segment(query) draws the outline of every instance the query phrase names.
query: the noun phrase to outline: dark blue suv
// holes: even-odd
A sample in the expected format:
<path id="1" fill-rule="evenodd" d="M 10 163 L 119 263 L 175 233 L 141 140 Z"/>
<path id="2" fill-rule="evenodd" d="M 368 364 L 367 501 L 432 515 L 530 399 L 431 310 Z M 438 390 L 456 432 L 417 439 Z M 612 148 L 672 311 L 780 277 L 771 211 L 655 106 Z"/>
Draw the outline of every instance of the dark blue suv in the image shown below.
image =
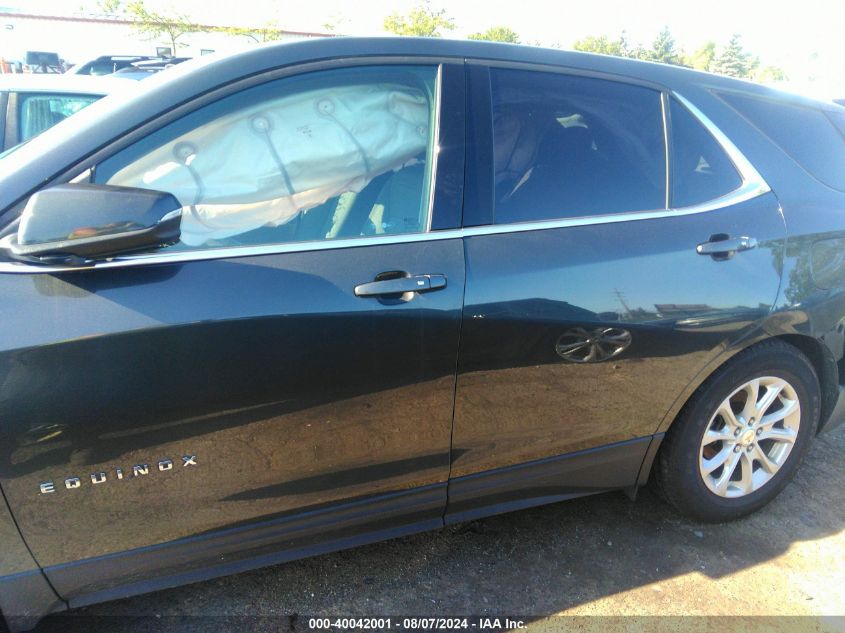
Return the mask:
<path id="1" fill-rule="evenodd" d="M 651 478 L 675 508 L 700 521 L 726 521 L 760 509 L 787 485 L 817 432 L 843 421 L 845 319 L 845 109 L 686 69 L 599 56 L 476 42 L 339 38 L 263 47 L 236 56 L 187 63 L 155 78 L 132 100 L 107 98 L 0 159 L 0 607 L 14 628 L 25 628 L 46 613 L 406 534 L 472 518 L 614 489 L 634 492 Z"/>

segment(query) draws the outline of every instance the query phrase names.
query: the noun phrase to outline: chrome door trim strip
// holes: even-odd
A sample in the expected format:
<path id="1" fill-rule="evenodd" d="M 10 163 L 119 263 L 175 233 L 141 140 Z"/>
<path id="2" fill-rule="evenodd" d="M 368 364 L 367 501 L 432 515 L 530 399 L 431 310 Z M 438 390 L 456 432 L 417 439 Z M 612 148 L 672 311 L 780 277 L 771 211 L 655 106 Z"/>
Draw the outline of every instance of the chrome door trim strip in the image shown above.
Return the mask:
<path id="1" fill-rule="evenodd" d="M 706 203 L 677 209 L 644 211 L 502 225 L 490 225 L 412 234 L 389 235 L 308 242 L 231 247 L 127 256 L 81 266 L 57 266 L 4 261 L 0 263 L 0 273 L 35 274 L 63 273 L 84 270 L 123 268 L 150 265 L 181 264 L 191 262 L 328 250 L 434 241 L 491 235 L 514 233 L 676 217 L 707 212 L 742 203 L 766 193 L 770 190 L 757 183 L 748 183 L 731 193 Z M 1 248 L 12 236 L 8 236 L 0 244 Z"/>

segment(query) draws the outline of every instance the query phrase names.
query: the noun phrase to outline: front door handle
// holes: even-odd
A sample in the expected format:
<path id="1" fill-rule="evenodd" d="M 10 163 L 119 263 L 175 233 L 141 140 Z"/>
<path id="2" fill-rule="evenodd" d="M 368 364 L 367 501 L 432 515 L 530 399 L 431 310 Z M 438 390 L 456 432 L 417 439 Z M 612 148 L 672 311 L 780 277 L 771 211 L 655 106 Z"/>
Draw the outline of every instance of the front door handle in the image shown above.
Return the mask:
<path id="1" fill-rule="evenodd" d="M 399 295 L 407 293 L 422 292 L 436 290 L 446 287 L 446 276 L 441 274 L 424 274 L 422 275 L 411 275 L 377 280 L 357 285 L 354 289 L 355 295 L 361 297 L 393 295 Z"/>
<path id="2" fill-rule="evenodd" d="M 724 258 L 732 256 L 736 252 L 752 249 L 757 246 L 757 240 L 752 237 L 742 237 L 732 238 L 724 234 L 712 235 L 709 242 L 698 244 L 696 248 L 696 252 L 703 255 L 720 256 Z"/>

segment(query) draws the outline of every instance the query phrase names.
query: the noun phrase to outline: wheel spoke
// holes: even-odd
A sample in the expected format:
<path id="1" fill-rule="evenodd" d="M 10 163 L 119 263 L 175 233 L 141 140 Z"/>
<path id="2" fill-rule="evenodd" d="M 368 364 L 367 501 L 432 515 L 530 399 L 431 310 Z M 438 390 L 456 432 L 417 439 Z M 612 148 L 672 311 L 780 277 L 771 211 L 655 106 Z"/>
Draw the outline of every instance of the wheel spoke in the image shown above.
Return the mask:
<path id="1" fill-rule="evenodd" d="M 729 451 L 729 458 L 725 464 L 723 471 L 715 483 L 716 490 L 719 494 L 724 495 L 733 474 L 740 460 L 740 454 Z"/>
<path id="2" fill-rule="evenodd" d="M 797 434 L 793 429 L 787 428 L 768 428 L 761 433 L 757 438 L 758 442 L 762 440 L 771 440 L 793 444 L 797 438 Z"/>
<path id="3" fill-rule="evenodd" d="M 762 427 L 768 427 L 784 419 L 795 411 L 798 406 L 798 400 L 786 400 L 782 399 L 783 407 L 763 417 L 760 423 Z"/>
<path id="4" fill-rule="evenodd" d="M 558 347 L 558 351 L 562 353 L 572 352 L 584 347 L 587 344 L 583 341 L 578 342 L 564 345 Z"/>
<path id="5" fill-rule="evenodd" d="M 606 341 L 622 343 L 626 342 L 630 339 L 630 335 L 626 333 L 615 334 L 611 334 L 603 333 L 601 338 Z"/>
<path id="6" fill-rule="evenodd" d="M 742 415 L 746 421 L 755 416 L 757 412 L 757 403 L 759 396 L 760 379 L 755 379 L 745 384 L 745 390 L 747 395 L 747 399 L 743 408 Z"/>
<path id="7" fill-rule="evenodd" d="M 757 419 L 762 418 L 765 413 L 772 405 L 781 393 L 783 389 L 783 384 L 778 384 L 776 385 L 766 385 L 766 391 L 757 404 Z"/>
<path id="8" fill-rule="evenodd" d="M 742 453 L 740 462 L 741 474 L 741 478 L 738 484 L 744 494 L 752 493 L 753 489 L 753 462 L 747 453 Z"/>
<path id="9" fill-rule="evenodd" d="M 728 400 L 725 400 L 720 407 L 717 413 L 718 413 L 729 427 L 734 428 L 738 428 L 742 426 L 737 419 L 732 409 Z"/>
<path id="10" fill-rule="evenodd" d="M 752 453 L 753 459 L 759 462 L 762 468 L 771 475 L 773 475 L 778 471 L 779 465 L 772 461 L 762 448 L 755 444 Z"/>
<path id="11" fill-rule="evenodd" d="M 713 458 L 703 460 L 702 465 L 702 471 L 708 475 L 721 466 L 733 455 L 733 447 L 725 445 Z"/>
<path id="12" fill-rule="evenodd" d="M 705 435 L 705 439 L 702 445 L 704 446 L 718 441 L 734 443 L 735 437 L 729 425 L 719 430 L 709 429 L 708 430 Z"/>

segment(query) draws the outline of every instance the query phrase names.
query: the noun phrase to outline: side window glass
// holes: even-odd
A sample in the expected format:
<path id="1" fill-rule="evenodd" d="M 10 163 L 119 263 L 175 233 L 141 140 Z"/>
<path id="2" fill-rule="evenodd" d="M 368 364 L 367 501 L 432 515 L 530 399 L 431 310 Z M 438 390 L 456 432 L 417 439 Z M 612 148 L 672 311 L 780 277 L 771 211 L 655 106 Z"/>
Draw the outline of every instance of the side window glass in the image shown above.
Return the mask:
<path id="1" fill-rule="evenodd" d="M 836 126 L 837 112 L 825 112 L 812 106 L 744 95 L 724 93 L 719 95 L 767 136 L 812 176 L 829 186 L 845 192 L 845 137 Z"/>
<path id="2" fill-rule="evenodd" d="M 83 95 L 26 94 L 19 94 L 19 128 L 18 132 L 19 142 L 27 141 L 37 135 L 99 99 L 97 96 Z"/>
<path id="3" fill-rule="evenodd" d="M 426 231 L 428 224 L 437 67 L 387 66 L 324 71 L 274 81 L 220 100 L 169 125 L 97 166 L 94 183 L 145 188 L 172 193 L 182 205 L 181 242 L 172 248 L 202 248 L 322 240 Z"/>
<path id="4" fill-rule="evenodd" d="M 721 146 L 702 124 L 682 105 L 674 99 L 670 99 L 670 106 L 672 167 L 671 172 L 672 189 L 671 206 L 677 208 L 693 205 L 718 198 L 738 188 L 742 183 L 741 177 Z"/>
<path id="5" fill-rule="evenodd" d="M 495 215 L 497 224 L 657 209 L 664 209 L 666 204 L 666 168 L 664 134 L 660 93 L 651 89 L 598 79 L 539 72 L 493 69 L 491 73 L 494 139 Z"/>

